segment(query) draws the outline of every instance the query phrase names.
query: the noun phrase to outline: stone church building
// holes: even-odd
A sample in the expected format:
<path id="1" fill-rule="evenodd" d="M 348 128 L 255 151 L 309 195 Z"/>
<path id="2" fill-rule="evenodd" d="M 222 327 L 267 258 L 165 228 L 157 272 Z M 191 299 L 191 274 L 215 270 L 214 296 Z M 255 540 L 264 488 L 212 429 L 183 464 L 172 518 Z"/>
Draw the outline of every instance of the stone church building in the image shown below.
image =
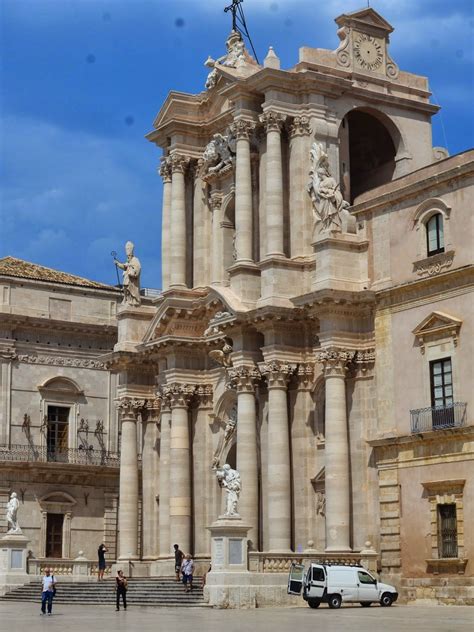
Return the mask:
<path id="1" fill-rule="evenodd" d="M 102 398 L 100 419 L 108 418 L 107 449 L 116 452 L 118 427 L 111 399 L 117 404 L 121 433 L 117 540 L 120 565 L 136 575 L 172 575 L 174 542 L 193 554 L 200 569 L 206 568 L 211 554 L 208 526 L 223 512 L 223 493 L 215 477 L 216 468 L 228 462 L 241 476 L 240 516 L 249 526 L 249 569 L 284 576 L 293 560 L 318 559 L 359 561 L 367 551 L 374 553 L 383 581 L 397 584 L 406 600 L 428 597 L 449 603 L 474 600 L 474 534 L 466 527 L 474 521 L 473 328 L 473 150 L 450 157 L 445 149 L 432 146 L 431 119 L 439 109 L 431 103 L 428 79 L 400 69 L 390 55 L 389 37 L 393 27 L 372 8 L 337 17 L 339 45 L 335 51 L 302 47 L 295 67 L 284 71 L 273 48 L 260 66 L 249 54 L 237 32 L 230 33 L 224 56 L 206 61 L 210 69 L 205 88 L 198 95 L 171 91 L 146 138 L 163 151 L 159 171 L 163 179 L 162 294 L 137 306 L 121 305 L 108 315 L 109 323 L 89 334 L 118 338 L 113 350 L 99 355 L 101 381 L 93 385 Z M 71 375 L 69 406 L 85 395 L 78 370 Z M 96 290 L 104 305 L 114 303 L 115 289 Z M 102 466 L 99 485 L 113 487 L 113 479 Z M 27 408 L 22 403 L 13 422 L 20 425 Z M 39 393 L 47 392 L 49 383 L 37 375 Z M 8 390 L 8 368 L 2 371 L 2 388 Z M 2 425 L 4 446 L 10 441 Z"/>

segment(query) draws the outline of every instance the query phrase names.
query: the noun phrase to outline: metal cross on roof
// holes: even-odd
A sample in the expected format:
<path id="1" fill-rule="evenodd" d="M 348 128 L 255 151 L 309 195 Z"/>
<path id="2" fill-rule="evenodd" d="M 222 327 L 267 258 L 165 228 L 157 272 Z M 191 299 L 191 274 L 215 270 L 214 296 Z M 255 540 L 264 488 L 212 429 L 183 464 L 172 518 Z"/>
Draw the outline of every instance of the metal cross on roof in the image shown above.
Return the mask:
<path id="1" fill-rule="evenodd" d="M 232 12 L 232 30 L 237 31 L 238 29 L 237 27 L 236 16 L 238 8 L 238 5 L 242 3 L 244 1 L 242 0 L 233 0 L 231 5 L 230 5 L 224 9 L 226 13 L 230 11 Z"/>

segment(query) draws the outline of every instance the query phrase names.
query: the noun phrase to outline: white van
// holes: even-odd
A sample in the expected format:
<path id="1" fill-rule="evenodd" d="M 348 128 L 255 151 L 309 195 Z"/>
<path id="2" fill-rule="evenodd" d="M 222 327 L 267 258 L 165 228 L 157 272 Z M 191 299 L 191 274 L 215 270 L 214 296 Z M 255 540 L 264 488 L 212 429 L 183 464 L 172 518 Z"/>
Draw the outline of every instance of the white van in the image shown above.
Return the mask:
<path id="1" fill-rule="evenodd" d="M 382 606 L 389 606 L 398 599 L 398 594 L 396 588 L 390 585 L 380 582 L 361 566 L 335 565 L 312 563 L 305 574 L 305 566 L 300 564 L 292 564 L 290 571 L 288 585 L 288 594 L 300 595 L 303 588 L 303 597 L 311 608 L 318 608 L 322 601 L 328 603 L 329 607 L 334 609 L 340 607 L 342 602 L 357 602 L 366 607 L 377 601 Z"/>

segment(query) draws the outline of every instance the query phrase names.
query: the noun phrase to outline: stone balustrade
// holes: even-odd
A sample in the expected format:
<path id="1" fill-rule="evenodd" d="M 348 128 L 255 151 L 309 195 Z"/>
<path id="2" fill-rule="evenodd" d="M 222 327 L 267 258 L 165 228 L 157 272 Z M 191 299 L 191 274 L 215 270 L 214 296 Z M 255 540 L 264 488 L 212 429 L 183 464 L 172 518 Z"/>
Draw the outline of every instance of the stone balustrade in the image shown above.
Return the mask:
<path id="1" fill-rule="evenodd" d="M 308 565 L 313 562 L 326 564 L 355 565 L 361 565 L 373 573 L 377 573 L 377 566 L 378 554 L 374 551 L 364 551 L 357 553 L 342 553 L 312 552 L 311 551 L 300 553 L 286 553 L 282 554 L 262 552 L 249 552 L 249 570 L 254 572 L 269 573 L 289 573 L 292 564 L 301 564 Z"/>
<path id="2" fill-rule="evenodd" d="M 80 581 L 81 579 L 87 581 L 89 577 L 96 579 L 98 574 L 98 565 L 97 561 L 91 561 L 84 558 L 73 560 L 69 560 L 45 558 L 28 559 L 28 574 L 34 576 L 42 576 L 48 567 L 52 575 L 63 578 L 69 578 L 74 581 Z M 113 562 L 107 562 L 104 577 L 111 577 L 112 566 Z"/>

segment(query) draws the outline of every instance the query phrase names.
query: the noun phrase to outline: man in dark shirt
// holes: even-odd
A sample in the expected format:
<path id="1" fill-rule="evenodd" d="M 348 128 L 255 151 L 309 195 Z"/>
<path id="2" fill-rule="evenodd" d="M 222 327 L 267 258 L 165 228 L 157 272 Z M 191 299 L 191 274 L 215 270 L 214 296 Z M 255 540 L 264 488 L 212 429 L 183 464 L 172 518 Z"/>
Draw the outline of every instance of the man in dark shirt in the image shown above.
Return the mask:
<path id="1" fill-rule="evenodd" d="M 99 545 L 98 552 L 98 581 L 104 580 L 103 579 L 104 573 L 106 568 L 105 553 L 108 551 L 103 543 Z"/>
<path id="2" fill-rule="evenodd" d="M 179 545 L 178 544 L 174 544 L 175 561 L 175 565 L 176 581 L 179 582 L 180 580 L 180 574 L 182 562 L 184 557 L 184 553 L 179 549 Z"/>

